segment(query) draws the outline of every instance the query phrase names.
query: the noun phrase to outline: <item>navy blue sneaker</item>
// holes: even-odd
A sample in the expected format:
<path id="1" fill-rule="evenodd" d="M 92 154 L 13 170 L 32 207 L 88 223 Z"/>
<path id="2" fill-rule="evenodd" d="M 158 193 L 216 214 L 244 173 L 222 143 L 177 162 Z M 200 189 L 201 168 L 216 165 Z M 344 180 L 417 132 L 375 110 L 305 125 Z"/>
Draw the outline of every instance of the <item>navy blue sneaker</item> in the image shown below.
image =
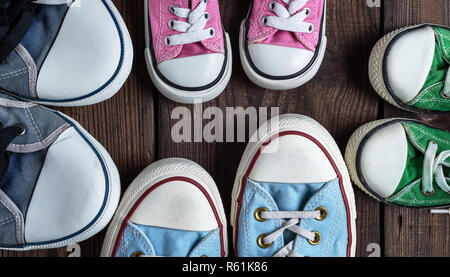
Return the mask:
<path id="1" fill-rule="evenodd" d="M 123 85 L 130 73 L 133 56 L 132 43 L 127 29 L 118 11 L 110 0 L 5 0 L 0 2 L 0 90 L 18 98 L 42 104 L 56 106 L 80 106 L 94 104 L 105 100 L 113 96 Z"/>
<path id="2" fill-rule="evenodd" d="M 10 96 L 0 94 L 0 249 L 17 250 L 25 250 L 61 247 L 87 239 L 100 231 L 108 224 L 118 204 L 120 192 L 120 181 L 118 172 L 114 163 L 104 148 L 75 121 L 64 115 L 33 103 L 19 101 Z"/>

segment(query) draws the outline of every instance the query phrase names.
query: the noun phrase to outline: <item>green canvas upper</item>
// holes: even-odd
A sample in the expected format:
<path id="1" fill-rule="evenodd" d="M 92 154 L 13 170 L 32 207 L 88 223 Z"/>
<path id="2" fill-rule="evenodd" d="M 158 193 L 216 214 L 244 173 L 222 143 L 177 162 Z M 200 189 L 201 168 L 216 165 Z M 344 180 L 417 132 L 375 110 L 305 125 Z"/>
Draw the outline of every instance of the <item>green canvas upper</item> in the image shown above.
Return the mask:
<path id="1" fill-rule="evenodd" d="M 450 78 L 449 74 L 450 58 L 450 29 L 442 27 L 433 27 L 435 34 L 436 41 L 435 52 L 432 67 L 424 85 L 420 93 L 411 101 L 406 104 L 422 109 L 440 111 L 450 111 L 450 97 L 443 94 L 444 89 L 447 80 L 447 91 L 450 87 Z"/>
<path id="2" fill-rule="evenodd" d="M 420 207 L 446 206 L 450 205 L 450 194 L 444 191 L 437 183 L 433 175 L 433 187 L 434 193 L 430 195 L 423 194 L 424 188 L 423 180 L 424 174 L 424 169 L 425 153 L 432 142 L 436 143 L 438 147 L 436 157 L 443 152 L 450 150 L 450 133 L 438 129 L 432 128 L 420 123 L 409 121 L 403 121 L 402 124 L 406 131 L 408 142 L 408 151 L 406 167 L 402 178 L 394 194 L 386 200 L 391 203 L 405 206 Z M 445 176 L 450 176 L 450 158 L 447 158 L 444 163 L 443 170 Z M 449 179 L 447 179 L 447 184 L 449 183 Z"/>

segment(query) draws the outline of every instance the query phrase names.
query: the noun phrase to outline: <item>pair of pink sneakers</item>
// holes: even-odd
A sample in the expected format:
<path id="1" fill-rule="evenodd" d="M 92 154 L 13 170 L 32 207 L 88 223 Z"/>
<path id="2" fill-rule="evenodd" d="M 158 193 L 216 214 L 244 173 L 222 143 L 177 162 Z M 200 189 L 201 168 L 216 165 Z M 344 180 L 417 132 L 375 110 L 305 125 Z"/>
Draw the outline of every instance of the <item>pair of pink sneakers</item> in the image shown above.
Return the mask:
<path id="1" fill-rule="evenodd" d="M 222 27 L 218 0 L 145 0 L 146 28 L 146 59 L 152 81 L 160 92 L 173 101 L 190 104 L 212 100 L 224 91 L 230 79 L 232 70 L 232 53 L 230 39 Z M 256 84 L 264 88 L 275 90 L 286 90 L 296 88 L 311 80 L 317 72 L 322 62 L 327 42 L 325 34 L 326 16 L 326 0 L 253 0 L 247 18 L 241 23 L 239 46 L 241 61 L 247 76 Z"/>

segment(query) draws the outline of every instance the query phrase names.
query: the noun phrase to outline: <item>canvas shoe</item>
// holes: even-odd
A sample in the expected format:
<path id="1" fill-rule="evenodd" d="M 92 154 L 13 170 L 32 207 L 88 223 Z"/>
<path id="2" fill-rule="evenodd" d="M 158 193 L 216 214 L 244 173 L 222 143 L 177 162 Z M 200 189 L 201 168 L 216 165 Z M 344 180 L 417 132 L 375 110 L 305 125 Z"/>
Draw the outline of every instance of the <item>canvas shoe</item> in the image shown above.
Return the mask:
<path id="1" fill-rule="evenodd" d="M 0 249 L 13 250 L 26 250 L 61 247 L 88 239 L 103 229 L 111 219 L 118 204 L 120 192 L 120 179 L 115 165 L 104 148 L 74 120 L 61 113 L 44 108 L 33 103 L 23 102 L 4 94 L 0 94 Z"/>
<path id="2" fill-rule="evenodd" d="M 236 177 L 232 197 L 231 223 L 233 228 L 235 250 L 239 257 L 264 257 L 273 256 L 277 257 L 294 256 L 327 257 L 355 256 L 355 229 L 356 207 L 351 182 L 343 159 L 338 147 L 329 133 L 319 124 L 306 116 L 290 114 L 274 118 L 262 126 L 251 139 L 244 153 Z"/>
<path id="3" fill-rule="evenodd" d="M 359 128 L 353 135 L 348 144 L 346 152 L 346 161 L 353 181 L 363 190 L 376 199 L 385 203 L 411 207 L 437 207 L 450 206 L 450 133 L 439 129 L 433 128 L 417 121 L 406 119 L 388 119 L 369 123 Z"/>
<path id="4" fill-rule="evenodd" d="M 371 82 L 374 88 L 380 96 L 390 103 L 400 108 L 413 112 L 434 111 L 446 112 L 450 110 L 450 28 L 429 24 L 424 24 L 396 30 L 388 34 L 377 43 L 372 52 L 369 64 L 369 73 Z"/>
<path id="5" fill-rule="evenodd" d="M 145 0 L 146 30 L 146 46 L 145 55 L 148 69 L 152 80 L 157 89 L 168 98 L 176 102 L 191 104 L 197 102 L 204 102 L 214 99 L 224 91 L 231 77 L 232 65 L 232 56 L 230 40 L 228 34 L 224 32 L 221 22 L 218 0 Z"/>
<path id="6" fill-rule="evenodd" d="M 130 73 L 133 56 L 132 43 L 127 29 L 120 15 L 110 0 L 5 0 L 0 5 L 0 83 L 0 89 L 16 97 L 42 104 L 57 106 L 78 106 L 94 104 L 112 97 L 122 86 Z"/>
<path id="7" fill-rule="evenodd" d="M 243 67 L 248 77 L 256 84 L 264 88 L 275 90 L 285 90 L 299 87 L 313 78 L 319 69 L 325 53 L 327 39 L 325 35 L 326 21 L 326 0 L 254 0 L 247 17 L 241 24 L 240 35 L 240 54 Z"/>
<path id="8" fill-rule="evenodd" d="M 125 193 L 117 211 L 108 229 L 101 252 L 101 257 L 130 257 L 155 256 L 178 257 L 222 257 L 227 256 L 227 226 L 226 219 L 218 189 L 210 175 L 199 165 L 189 160 L 173 158 L 158 161 L 149 166 L 134 180 Z"/>

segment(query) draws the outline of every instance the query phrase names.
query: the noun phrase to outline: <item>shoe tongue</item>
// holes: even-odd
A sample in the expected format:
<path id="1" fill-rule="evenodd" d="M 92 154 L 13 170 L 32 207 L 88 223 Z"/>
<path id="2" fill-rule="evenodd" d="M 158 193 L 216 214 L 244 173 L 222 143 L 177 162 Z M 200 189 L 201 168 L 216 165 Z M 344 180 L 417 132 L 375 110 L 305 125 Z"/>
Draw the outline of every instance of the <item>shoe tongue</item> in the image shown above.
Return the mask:
<path id="1" fill-rule="evenodd" d="M 450 61 L 450 30 L 446 28 L 440 27 L 438 27 L 434 29 L 434 30 L 436 34 L 437 41 L 440 47 L 442 55 L 449 65 Z"/>
<path id="2" fill-rule="evenodd" d="M 395 195 L 407 186 L 416 180 L 422 178 L 423 174 L 424 153 L 426 150 L 430 141 L 435 140 L 439 146 L 438 154 L 442 152 L 450 149 L 450 133 L 413 122 L 402 123 L 408 136 L 408 155 L 404 173 L 396 191 L 392 194 Z M 450 164 L 450 158 L 446 160 Z"/>
<path id="3" fill-rule="evenodd" d="M 450 62 L 450 32 L 447 28 L 437 27 L 433 29 L 436 39 L 436 44 L 434 56 L 432 65 L 428 76 L 423 87 L 425 89 L 433 85 L 446 80 L 448 78 L 448 74 Z"/>
<path id="4" fill-rule="evenodd" d="M 303 211 L 304 207 L 314 194 L 322 188 L 326 183 L 297 184 L 266 183 L 259 183 L 271 196 L 275 202 L 280 212 L 281 211 Z M 291 241 L 295 238 L 295 234 L 286 230 L 283 234 L 285 243 L 287 243 Z"/>

